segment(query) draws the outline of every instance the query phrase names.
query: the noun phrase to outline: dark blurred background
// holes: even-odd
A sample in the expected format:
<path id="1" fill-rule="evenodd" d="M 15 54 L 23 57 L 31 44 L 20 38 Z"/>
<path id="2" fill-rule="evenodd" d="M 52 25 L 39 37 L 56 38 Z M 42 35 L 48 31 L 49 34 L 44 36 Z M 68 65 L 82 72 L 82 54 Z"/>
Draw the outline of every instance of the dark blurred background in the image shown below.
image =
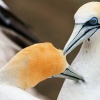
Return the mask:
<path id="1" fill-rule="evenodd" d="M 42 42 L 47 42 L 45 41 L 51 42 L 53 43 L 55 47 L 62 49 L 70 36 L 72 32 L 74 24 L 74 17 L 73 19 L 74 14 L 79 7 L 85 3 L 86 3 L 92 0 L 5 0 L 3 1 L 7 4 L 11 11 L 12 12 L 16 15 L 27 24 L 27 25 L 36 37 Z M 45 96 L 51 100 L 56 100 L 58 94 L 64 81 L 64 79 L 48 79 L 40 83 L 35 87 L 41 94 Z M 69 63 L 71 63 L 77 53 L 79 49 L 78 47 L 75 51 L 68 55 L 67 59 Z"/>

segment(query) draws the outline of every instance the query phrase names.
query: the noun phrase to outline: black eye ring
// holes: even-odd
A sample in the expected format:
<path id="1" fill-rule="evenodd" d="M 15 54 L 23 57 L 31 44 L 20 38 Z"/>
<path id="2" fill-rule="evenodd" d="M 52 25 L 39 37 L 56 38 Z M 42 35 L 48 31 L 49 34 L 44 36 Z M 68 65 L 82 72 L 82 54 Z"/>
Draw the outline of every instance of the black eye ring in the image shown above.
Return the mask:
<path id="1" fill-rule="evenodd" d="M 91 24 L 89 25 L 94 25 L 98 24 L 98 18 L 94 17 L 92 18 L 91 18 L 89 22 Z"/>

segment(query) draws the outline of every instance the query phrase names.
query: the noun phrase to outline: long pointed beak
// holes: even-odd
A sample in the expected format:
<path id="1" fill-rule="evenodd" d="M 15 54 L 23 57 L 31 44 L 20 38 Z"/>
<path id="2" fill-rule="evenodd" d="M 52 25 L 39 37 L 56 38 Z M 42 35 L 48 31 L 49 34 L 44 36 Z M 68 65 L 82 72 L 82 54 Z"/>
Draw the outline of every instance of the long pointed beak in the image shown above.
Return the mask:
<path id="1" fill-rule="evenodd" d="M 67 79 L 65 78 L 77 81 L 82 80 L 80 81 L 84 81 L 83 77 L 81 76 L 74 70 L 69 66 L 70 67 L 66 68 L 66 70 L 62 73 L 51 77 L 62 78 L 64 78 Z"/>
<path id="2" fill-rule="evenodd" d="M 6 9 L 0 6 L 0 25 L 2 25 L 2 27 L 7 29 L 7 32 L 4 34 L 11 39 L 14 37 L 14 36 L 18 35 L 16 36 L 18 37 L 13 39 L 13 40 L 16 44 L 16 41 L 19 46 L 21 42 L 23 44 L 25 43 L 28 44 L 24 46 L 24 44 L 23 47 L 25 47 L 34 43 L 36 43 L 40 42 L 32 33 L 22 21 L 9 11 L 9 9 Z M 13 35 L 13 36 L 12 38 L 12 36 L 11 34 L 7 34 L 8 30 L 9 31 L 12 31 L 16 33 L 16 35 Z M 5 30 L 6 29 L 2 30 L 5 31 Z M 10 33 L 12 32 L 8 32 Z"/>
<path id="3" fill-rule="evenodd" d="M 78 80 L 84 81 L 83 77 L 81 76 L 74 70 L 70 67 L 68 68 L 62 73 L 60 73 L 64 76 L 62 77 L 68 77 L 66 78 L 70 79 L 77 81 L 80 81 Z"/>
<path id="4" fill-rule="evenodd" d="M 85 40 L 89 38 L 97 31 L 100 26 L 86 26 L 83 24 L 79 24 L 75 25 L 73 32 L 70 38 L 64 48 L 63 52 L 65 55 L 69 54 L 72 50 L 80 44 Z"/>

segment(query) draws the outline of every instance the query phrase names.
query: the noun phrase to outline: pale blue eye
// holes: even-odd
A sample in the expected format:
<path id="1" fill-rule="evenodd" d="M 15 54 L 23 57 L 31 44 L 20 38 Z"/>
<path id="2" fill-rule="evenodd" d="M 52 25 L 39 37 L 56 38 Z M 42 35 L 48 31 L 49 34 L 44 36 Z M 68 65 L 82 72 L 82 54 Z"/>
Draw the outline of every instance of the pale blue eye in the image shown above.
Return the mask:
<path id="1" fill-rule="evenodd" d="M 90 19 L 90 21 L 89 21 L 91 25 L 95 25 L 98 24 L 98 19 L 96 17 L 92 17 L 94 18 Z"/>

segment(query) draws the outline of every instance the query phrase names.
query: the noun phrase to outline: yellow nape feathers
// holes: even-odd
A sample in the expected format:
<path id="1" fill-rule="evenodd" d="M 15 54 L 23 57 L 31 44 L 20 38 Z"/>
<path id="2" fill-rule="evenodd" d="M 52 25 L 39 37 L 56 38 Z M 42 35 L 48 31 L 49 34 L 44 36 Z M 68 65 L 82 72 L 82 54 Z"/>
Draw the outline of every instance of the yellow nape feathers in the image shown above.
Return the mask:
<path id="1" fill-rule="evenodd" d="M 100 2 L 94 1 L 92 2 L 90 2 L 83 5 L 78 9 L 74 16 L 75 22 L 76 23 L 84 23 L 92 18 L 92 17 L 96 17 L 100 18 Z M 99 21 L 100 23 L 100 20 L 98 20 Z"/>
<path id="2" fill-rule="evenodd" d="M 3 74 L 5 72 L 6 75 L 3 75 L 9 79 L 8 81 L 11 80 L 10 84 L 15 84 L 16 86 L 24 89 L 29 88 L 34 86 L 41 81 L 53 75 L 59 74 L 60 73 L 64 71 L 67 66 L 66 57 L 67 56 L 64 56 L 61 50 L 57 49 L 50 43 L 38 43 L 40 44 L 35 44 L 26 48 L 22 50 L 13 57 L 5 66 L 2 70 Z M 13 82 L 15 83 L 12 83 Z"/>

